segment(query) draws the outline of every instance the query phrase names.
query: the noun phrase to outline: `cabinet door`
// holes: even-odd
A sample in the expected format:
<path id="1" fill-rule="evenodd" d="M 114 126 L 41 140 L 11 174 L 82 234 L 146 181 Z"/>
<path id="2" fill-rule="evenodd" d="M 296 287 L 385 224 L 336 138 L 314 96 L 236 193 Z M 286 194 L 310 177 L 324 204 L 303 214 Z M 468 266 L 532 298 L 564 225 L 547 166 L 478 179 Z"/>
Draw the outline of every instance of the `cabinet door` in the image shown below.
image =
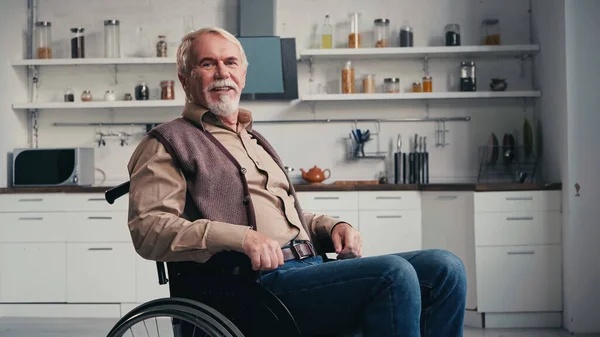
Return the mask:
<path id="1" fill-rule="evenodd" d="M 442 249 L 450 251 L 462 260 L 466 270 L 468 288 L 466 309 L 475 309 L 477 305 L 476 276 L 473 201 L 473 192 L 422 192 L 422 217 L 423 249 Z"/>
<path id="2" fill-rule="evenodd" d="M 65 260 L 66 248 L 66 243 L 1 243 L 0 248 L 0 302 L 66 302 L 66 264 Z"/>
<path id="3" fill-rule="evenodd" d="M 417 250 L 421 249 L 421 216 L 420 211 L 360 211 L 359 216 L 360 227 L 363 239 L 363 256 L 371 256 Z"/>
<path id="4" fill-rule="evenodd" d="M 130 243 L 67 243 L 67 302 L 108 303 L 135 302 L 135 251 Z"/>
<path id="5" fill-rule="evenodd" d="M 169 297 L 169 288 L 168 284 L 162 285 L 158 284 L 158 275 L 156 263 L 157 262 L 144 259 L 140 256 L 136 254 L 136 294 L 135 299 L 137 303 L 143 303 L 158 298 Z"/>

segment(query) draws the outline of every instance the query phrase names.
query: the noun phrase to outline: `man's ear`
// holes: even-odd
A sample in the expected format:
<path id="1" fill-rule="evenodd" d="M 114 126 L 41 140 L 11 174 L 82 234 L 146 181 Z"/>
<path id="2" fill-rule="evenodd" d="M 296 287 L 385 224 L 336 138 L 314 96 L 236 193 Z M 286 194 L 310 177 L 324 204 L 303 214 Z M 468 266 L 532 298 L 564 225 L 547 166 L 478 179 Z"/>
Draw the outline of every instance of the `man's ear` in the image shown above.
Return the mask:
<path id="1" fill-rule="evenodd" d="M 182 74 L 178 73 L 178 77 L 182 86 L 184 89 L 184 91 L 187 91 L 187 81 L 186 76 L 185 78 Z"/>

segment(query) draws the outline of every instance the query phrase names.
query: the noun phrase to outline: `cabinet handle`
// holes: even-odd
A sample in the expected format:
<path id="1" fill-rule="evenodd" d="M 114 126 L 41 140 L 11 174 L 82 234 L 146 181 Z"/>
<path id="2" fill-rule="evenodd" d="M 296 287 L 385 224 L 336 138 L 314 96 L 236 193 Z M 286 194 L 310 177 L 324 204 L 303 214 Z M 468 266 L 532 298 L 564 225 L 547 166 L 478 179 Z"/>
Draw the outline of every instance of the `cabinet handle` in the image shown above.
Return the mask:
<path id="1" fill-rule="evenodd" d="M 509 201 L 522 201 L 533 200 L 533 197 L 506 197 L 506 200 Z"/>
<path id="2" fill-rule="evenodd" d="M 43 220 L 43 217 L 19 217 L 19 220 Z"/>
<path id="3" fill-rule="evenodd" d="M 509 252 L 506 254 L 511 255 L 532 255 L 536 252 L 532 251 L 515 251 L 513 252 Z"/>
<path id="4" fill-rule="evenodd" d="M 402 218 L 402 215 L 379 215 L 375 217 L 378 218 L 385 219 L 398 218 Z"/>
<path id="5" fill-rule="evenodd" d="M 22 202 L 39 202 L 43 201 L 43 198 L 26 198 L 24 199 L 20 199 L 17 201 Z"/>
<path id="6" fill-rule="evenodd" d="M 88 219 L 91 220 L 110 220 L 113 218 L 109 216 L 89 216 Z"/>
<path id="7" fill-rule="evenodd" d="M 399 200 L 403 198 L 400 196 L 392 197 L 394 196 L 379 196 L 375 198 L 378 200 Z"/>
<path id="8" fill-rule="evenodd" d="M 315 200 L 335 200 L 339 199 L 339 197 L 314 197 Z"/>
<path id="9" fill-rule="evenodd" d="M 442 200 L 454 200 L 458 198 L 457 196 L 438 196 L 437 199 Z"/>
<path id="10" fill-rule="evenodd" d="M 88 248 L 88 251 L 111 251 L 114 249 L 110 247 L 94 247 L 92 248 Z"/>
<path id="11" fill-rule="evenodd" d="M 103 198 L 88 198 L 88 201 L 105 201 L 105 199 Z"/>
<path id="12" fill-rule="evenodd" d="M 330 216 L 333 218 L 338 219 L 341 217 L 337 216 Z"/>
<path id="13" fill-rule="evenodd" d="M 528 220 L 532 220 L 535 218 L 533 217 L 507 217 L 506 220 L 509 221 L 519 221 Z"/>

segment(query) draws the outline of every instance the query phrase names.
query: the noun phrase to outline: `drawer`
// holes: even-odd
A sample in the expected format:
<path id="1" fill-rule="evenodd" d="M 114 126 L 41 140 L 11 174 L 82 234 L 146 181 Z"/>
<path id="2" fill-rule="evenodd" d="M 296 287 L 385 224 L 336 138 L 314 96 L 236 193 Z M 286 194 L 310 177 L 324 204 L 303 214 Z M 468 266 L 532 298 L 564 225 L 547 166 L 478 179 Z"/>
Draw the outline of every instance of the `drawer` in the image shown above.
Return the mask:
<path id="1" fill-rule="evenodd" d="M 67 238 L 67 228 L 65 220 L 65 215 L 61 213 L 42 213 L 0 213 L 0 243 L 17 242 L 66 242 Z"/>
<path id="2" fill-rule="evenodd" d="M 67 243 L 67 300 L 71 303 L 98 303 L 105 302 L 110 303 L 135 302 L 136 293 L 135 288 L 135 276 L 136 272 L 135 263 L 136 255 L 132 244 L 122 243 Z"/>
<path id="3" fill-rule="evenodd" d="M 123 196 L 115 201 L 112 205 L 106 201 L 103 193 L 74 193 L 65 196 L 69 203 L 69 210 L 77 212 L 82 211 L 103 212 L 128 211 L 128 194 Z"/>
<path id="4" fill-rule="evenodd" d="M 536 245 L 557 244 L 561 244 L 561 213 L 556 211 L 551 212 L 527 212 L 493 213 L 475 213 L 475 242 L 476 246 L 499 246 L 522 245 Z"/>
<path id="5" fill-rule="evenodd" d="M 360 211 L 359 216 L 360 229 L 363 240 L 363 256 L 371 256 L 396 253 L 417 250 L 421 249 L 422 245 L 421 222 L 421 215 L 419 211 Z"/>
<path id="6" fill-rule="evenodd" d="M 297 192 L 297 196 L 302 209 L 311 209 L 313 212 L 327 210 L 327 211 L 352 210 L 358 210 L 358 192 L 340 192 L 326 191 L 324 192 Z"/>
<path id="7" fill-rule="evenodd" d="M 24 193 L 22 194 L 0 194 L 0 212 L 51 212 L 64 211 L 68 209 L 68 202 L 65 197 L 65 194 L 60 193 L 54 194 L 50 194 L 42 193 L 38 194 L 32 193 Z"/>
<path id="8" fill-rule="evenodd" d="M 474 208 L 475 212 L 513 212 L 530 211 L 534 212 L 539 211 L 561 211 L 561 191 L 516 191 L 514 192 L 479 192 L 475 193 L 474 202 Z"/>
<path id="9" fill-rule="evenodd" d="M 421 202 L 419 192 L 409 191 L 361 191 L 359 194 L 359 208 L 362 210 L 419 210 Z"/>
<path id="10" fill-rule="evenodd" d="M 476 247 L 476 268 L 478 312 L 531 312 L 562 311 L 562 270 L 561 249 L 561 245 L 548 246 L 498 247 Z"/>
<path id="11" fill-rule="evenodd" d="M 308 210 L 304 210 L 318 215 L 323 214 L 339 220 L 346 222 L 352 226 L 359 231 L 359 215 L 358 211 L 330 211 Z"/>
<path id="12" fill-rule="evenodd" d="M 67 231 L 67 242 L 131 242 L 131 238 L 128 226 L 128 212 L 86 212 L 84 213 L 74 213 L 68 214 Z"/>

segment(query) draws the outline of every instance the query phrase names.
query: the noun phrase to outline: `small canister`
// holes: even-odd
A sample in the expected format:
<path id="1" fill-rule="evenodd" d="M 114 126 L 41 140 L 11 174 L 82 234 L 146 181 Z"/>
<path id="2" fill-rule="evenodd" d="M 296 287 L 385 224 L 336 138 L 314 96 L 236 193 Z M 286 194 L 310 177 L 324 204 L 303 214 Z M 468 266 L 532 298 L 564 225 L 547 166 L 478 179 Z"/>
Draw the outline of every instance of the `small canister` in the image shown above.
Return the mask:
<path id="1" fill-rule="evenodd" d="M 419 82 L 413 82 L 412 85 L 412 92 L 422 92 L 421 83 Z"/>
<path id="2" fill-rule="evenodd" d="M 84 90 L 82 93 L 81 97 L 81 101 L 85 102 L 89 102 L 93 100 L 93 97 L 90 90 Z"/>
<path id="3" fill-rule="evenodd" d="M 130 94 L 132 93 L 126 93 L 124 96 L 124 100 L 127 101 L 132 101 L 133 99 L 132 95 Z"/>
<path id="4" fill-rule="evenodd" d="M 156 52 L 157 52 L 156 56 L 159 57 L 167 57 L 167 47 L 166 36 L 164 35 L 159 35 L 158 37 L 158 41 L 156 47 Z"/>
<path id="5" fill-rule="evenodd" d="M 114 101 L 116 100 L 116 96 L 113 90 L 107 90 L 105 93 L 104 97 L 105 101 Z"/>
<path id="6" fill-rule="evenodd" d="M 400 28 L 400 47 L 413 47 L 414 45 L 414 33 L 413 29 L 410 25 L 406 24 Z"/>
<path id="7" fill-rule="evenodd" d="M 476 84 L 475 63 L 472 61 L 461 62 L 460 73 L 460 90 L 464 92 L 469 91 L 476 91 Z"/>
<path id="8" fill-rule="evenodd" d="M 160 82 L 161 88 L 161 100 L 173 100 L 175 99 L 174 86 L 174 81 L 172 80 L 165 80 L 167 81 L 162 81 Z"/>
<path id="9" fill-rule="evenodd" d="M 35 38 L 37 50 L 37 59 L 52 59 L 52 50 L 51 46 L 52 42 L 51 27 L 51 22 L 45 21 L 41 21 L 35 23 Z"/>
<path id="10" fill-rule="evenodd" d="M 367 74 L 363 76 L 362 85 L 363 83 L 363 93 L 374 93 L 376 92 L 375 85 L 375 75 L 373 74 Z"/>
<path id="11" fill-rule="evenodd" d="M 461 44 L 460 26 L 457 24 L 448 24 L 445 28 L 445 45 L 448 46 L 460 46 Z"/>
<path id="12" fill-rule="evenodd" d="M 384 91 L 388 93 L 400 93 L 400 79 L 398 78 L 385 78 L 384 81 Z"/>
<path id="13" fill-rule="evenodd" d="M 424 75 L 422 84 L 423 92 L 432 92 L 432 77 L 430 76 L 425 76 Z"/>
<path id="14" fill-rule="evenodd" d="M 341 81 L 342 93 L 345 94 L 351 94 L 355 93 L 355 73 L 351 61 L 347 61 L 343 69 L 342 70 L 341 77 Z"/>
<path id="15" fill-rule="evenodd" d="M 374 32 L 376 41 L 375 46 L 377 48 L 389 47 L 389 28 L 390 20 L 385 18 L 384 18 L 374 20 Z"/>

